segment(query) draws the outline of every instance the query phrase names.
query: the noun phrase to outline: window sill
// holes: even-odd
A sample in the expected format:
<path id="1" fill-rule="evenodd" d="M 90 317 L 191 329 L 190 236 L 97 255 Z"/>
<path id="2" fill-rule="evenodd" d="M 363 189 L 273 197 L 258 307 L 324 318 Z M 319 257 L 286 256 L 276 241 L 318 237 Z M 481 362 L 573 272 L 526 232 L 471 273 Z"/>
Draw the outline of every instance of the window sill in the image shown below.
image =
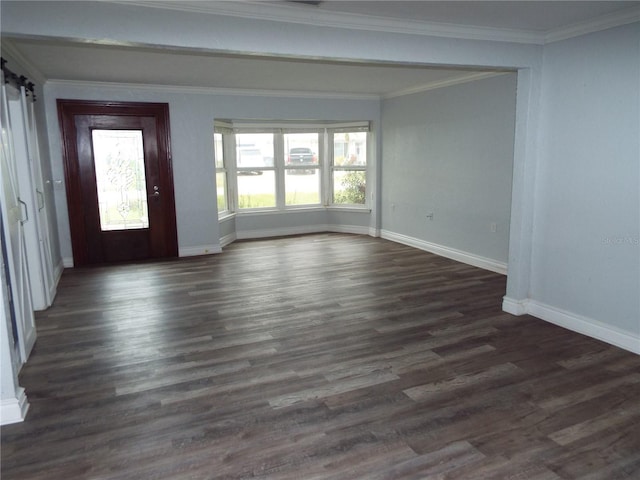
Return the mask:
<path id="1" fill-rule="evenodd" d="M 332 205 L 325 208 L 330 211 L 334 211 L 356 213 L 367 213 L 367 214 L 371 213 L 371 208 L 365 206 L 359 207 L 350 205 L 344 206 L 335 205 Z"/>
<path id="2" fill-rule="evenodd" d="M 301 212 L 313 212 L 322 211 L 326 208 L 322 206 L 304 206 L 302 207 L 293 207 L 282 210 L 273 208 L 266 209 L 247 209 L 238 211 L 237 214 L 241 216 L 248 215 L 272 215 L 279 214 L 277 215 L 285 214 Z"/>
<path id="3" fill-rule="evenodd" d="M 302 213 L 326 211 L 352 213 L 362 213 L 369 214 L 371 213 L 371 209 L 367 207 L 343 206 L 338 206 L 333 205 L 329 206 L 313 206 L 291 207 L 283 210 L 275 209 L 246 210 L 238 211 L 237 215 L 241 216 L 252 215 L 278 215 L 294 213 Z"/>
<path id="4" fill-rule="evenodd" d="M 226 212 L 224 213 L 218 217 L 218 222 L 220 223 L 234 219 L 236 217 L 236 213 L 232 212 Z"/>

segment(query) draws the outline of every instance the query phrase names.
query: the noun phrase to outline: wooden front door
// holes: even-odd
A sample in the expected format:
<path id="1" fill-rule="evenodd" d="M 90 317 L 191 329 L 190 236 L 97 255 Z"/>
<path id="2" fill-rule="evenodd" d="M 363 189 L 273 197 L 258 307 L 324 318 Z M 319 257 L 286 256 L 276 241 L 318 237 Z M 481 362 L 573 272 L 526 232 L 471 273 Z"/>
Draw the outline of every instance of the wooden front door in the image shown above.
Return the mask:
<path id="1" fill-rule="evenodd" d="M 63 139 L 67 196 L 74 261 L 75 266 L 178 256 L 172 169 L 171 165 L 168 104 L 151 103 L 97 102 L 58 100 L 58 109 Z"/>

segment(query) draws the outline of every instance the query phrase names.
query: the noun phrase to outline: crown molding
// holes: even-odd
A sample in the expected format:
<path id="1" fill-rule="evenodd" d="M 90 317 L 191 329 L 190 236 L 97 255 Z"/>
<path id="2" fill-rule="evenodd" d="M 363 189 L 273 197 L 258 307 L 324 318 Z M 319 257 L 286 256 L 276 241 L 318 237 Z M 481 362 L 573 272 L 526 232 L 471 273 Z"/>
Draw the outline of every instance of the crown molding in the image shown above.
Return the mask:
<path id="1" fill-rule="evenodd" d="M 87 81 L 81 81 L 57 79 L 50 79 L 46 81 L 46 85 L 113 89 L 136 90 L 170 93 L 233 96 L 248 96 L 294 98 L 311 99 L 366 100 L 374 100 L 389 99 L 456 85 L 467 83 L 511 73 L 507 71 L 501 72 L 478 72 L 468 73 L 455 77 L 381 95 L 369 94 L 293 91 L 222 88 L 218 87 L 202 87 L 167 85 Z"/>
<path id="2" fill-rule="evenodd" d="M 427 91 L 471 82 L 489 78 L 513 72 L 505 71 L 503 72 L 482 72 L 466 73 L 456 77 L 433 82 L 423 85 L 388 93 L 381 96 L 382 99 L 387 99 L 419 93 Z"/>
<path id="3" fill-rule="evenodd" d="M 193 13 L 229 16 L 259 20 L 309 25 L 323 27 L 373 31 L 378 32 L 430 36 L 462 39 L 507 42 L 543 45 L 545 37 L 544 32 L 453 24 L 381 17 L 361 14 L 329 12 L 307 7 L 275 4 L 249 0 L 230 2 L 199 2 L 195 1 L 161 0 L 102 0 L 109 3 L 122 4 L 130 6 L 148 7 Z"/>
<path id="4" fill-rule="evenodd" d="M 46 81 L 46 86 L 64 86 L 134 90 L 139 90 L 170 93 L 215 95 L 238 96 L 276 97 L 287 98 L 326 99 L 351 100 L 379 100 L 381 96 L 374 94 L 341 93 L 323 92 L 293 91 L 275 90 L 235 89 L 230 88 L 208 87 L 179 86 L 175 85 L 147 84 L 67 80 L 59 79 L 50 79 Z"/>
<path id="5" fill-rule="evenodd" d="M 640 22 L 640 7 L 631 7 L 633 8 L 623 10 L 599 17 L 590 21 L 575 24 L 548 31 L 545 35 L 544 42 L 546 44 L 552 43 L 607 29 L 632 23 Z"/>
<path id="6" fill-rule="evenodd" d="M 2 51 L 2 56 L 10 62 L 14 60 L 23 71 L 19 74 L 24 74 L 37 84 L 42 85 L 46 82 L 46 76 L 25 57 L 9 39 L 2 39 L 1 49 Z M 18 70 L 9 63 L 9 64 L 9 68 L 15 71 Z"/>

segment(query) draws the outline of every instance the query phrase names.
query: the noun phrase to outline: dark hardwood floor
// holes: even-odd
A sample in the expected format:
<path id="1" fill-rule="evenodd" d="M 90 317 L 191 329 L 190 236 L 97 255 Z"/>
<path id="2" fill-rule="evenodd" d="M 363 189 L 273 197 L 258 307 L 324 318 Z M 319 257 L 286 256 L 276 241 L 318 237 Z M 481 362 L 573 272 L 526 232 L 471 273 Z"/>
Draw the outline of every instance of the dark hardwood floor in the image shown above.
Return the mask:
<path id="1" fill-rule="evenodd" d="M 640 479 L 640 357 L 528 316 L 515 317 L 500 311 L 507 278 L 381 239 L 339 233 L 233 243 L 220 255 L 165 262 L 64 271 L 53 308 L 37 315 L 38 341 L 19 378 L 31 405 L 26 422 L 2 427 L 1 479 L 199 479 L 228 478 L 333 479 Z"/>

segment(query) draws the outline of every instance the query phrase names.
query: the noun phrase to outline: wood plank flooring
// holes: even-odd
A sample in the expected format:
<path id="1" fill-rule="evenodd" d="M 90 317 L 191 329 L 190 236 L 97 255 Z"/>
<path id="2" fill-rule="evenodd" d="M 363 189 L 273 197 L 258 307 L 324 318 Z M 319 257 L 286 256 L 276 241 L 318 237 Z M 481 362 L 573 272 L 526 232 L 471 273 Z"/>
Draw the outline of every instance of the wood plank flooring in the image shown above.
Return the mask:
<path id="1" fill-rule="evenodd" d="M 528 316 L 515 317 L 500 311 L 506 281 L 505 277 L 380 239 L 339 233 L 233 243 L 220 255 L 163 262 L 64 271 L 54 305 L 37 316 L 38 338 L 33 354 L 19 377 L 32 406 L 24 423 L 2 427 L 1 479 L 216 479 L 221 478 L 332 479 L 640 479 L 640 357 Z"/>

